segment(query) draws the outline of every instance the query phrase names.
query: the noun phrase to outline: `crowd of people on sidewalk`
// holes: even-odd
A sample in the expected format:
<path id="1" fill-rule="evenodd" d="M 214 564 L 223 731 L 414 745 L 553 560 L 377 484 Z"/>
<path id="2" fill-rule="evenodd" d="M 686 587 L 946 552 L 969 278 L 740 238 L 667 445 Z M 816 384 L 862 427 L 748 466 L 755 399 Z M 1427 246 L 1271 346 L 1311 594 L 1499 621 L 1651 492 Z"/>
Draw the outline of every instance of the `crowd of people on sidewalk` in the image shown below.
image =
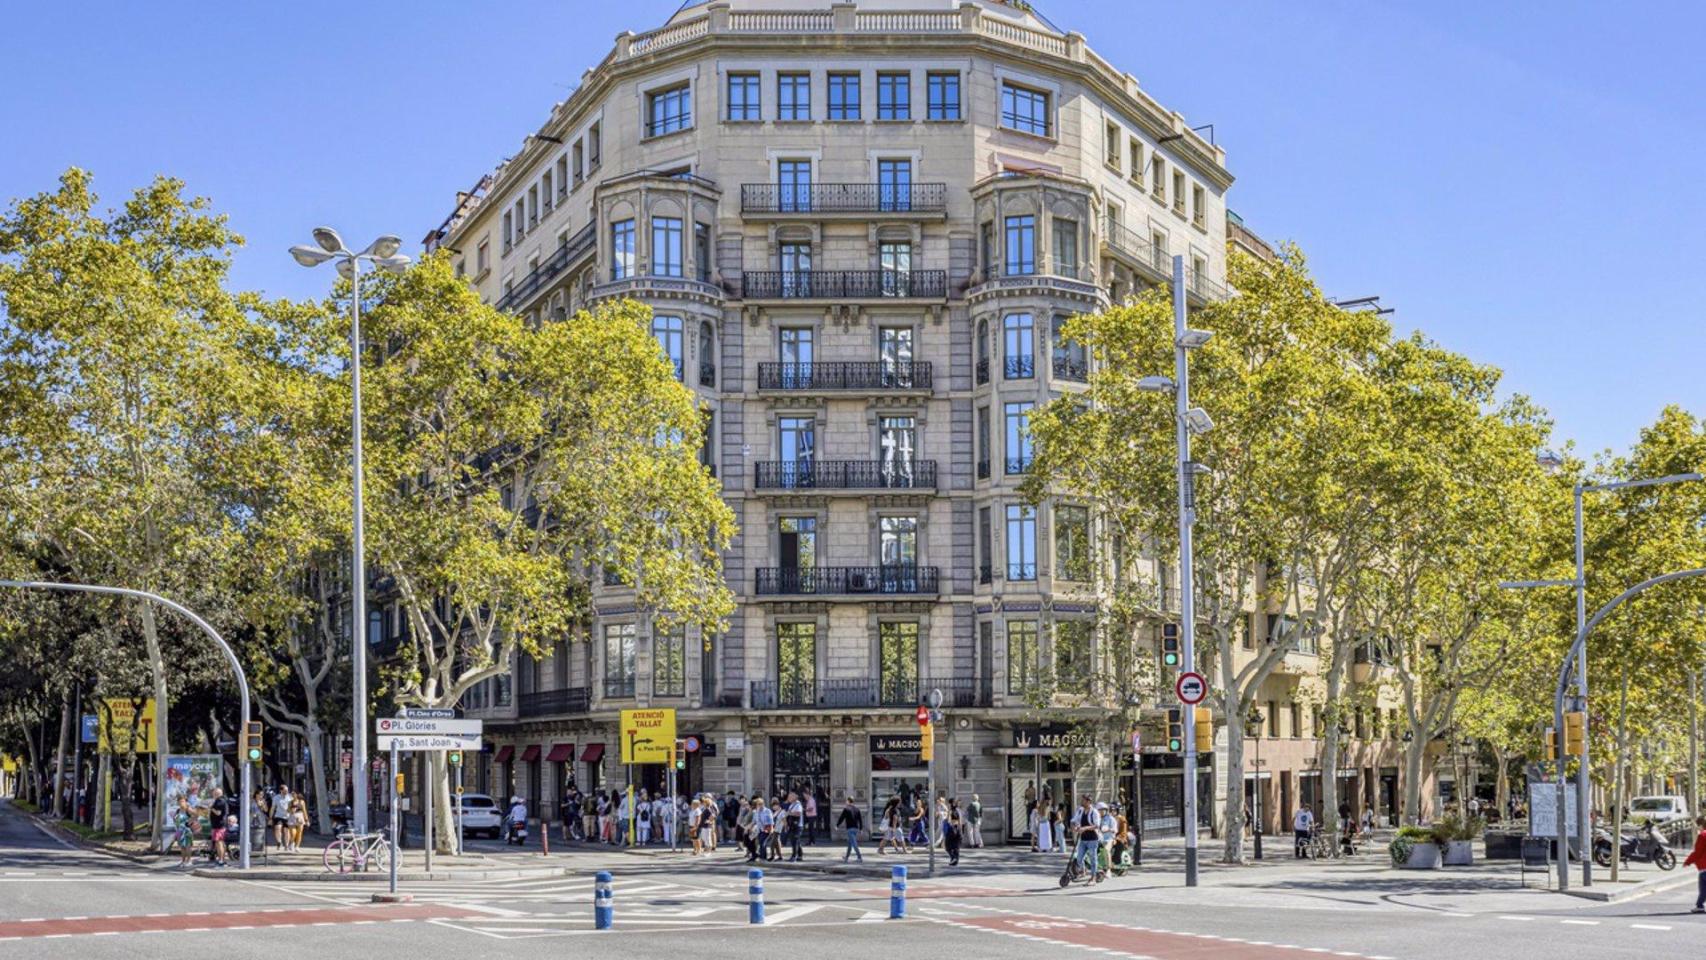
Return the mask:
<path id="1" fill-rule="evenodd" d="M 780 791 L 769 797 L 760 792 L 744 798 L 731 789 L 722 798 L 710 793 L 671 796 L 650 790 L 583 793 L 571 780 L 559 804 L 561 839 L 619 846 L 690 847 L 693 855 L 710 855 L 725 845 L 743 850 L 747 861 L 804 861 L 806 846 L 817 842 L 819 825 L 827 820 L 828 808 L 820 808 L 818 795 L 807 789 Z M 930 844 L 930 814 L 924 790 L 909 790 L 890 798 L 872 832 L 879 838 L 876 854 L 905 853 Z M 958 799 L 938 794 L 935 803 L 935 845 L 947 854 L 950 865 L 957 865 L 963 847 L 982 847 L 982 803 L 975 793 L 963 808 Z M 856 798 L 850 795 L 834 820 L 834 829 L 846 842 L 842 859 L 864 862 L 860 839 L 868 835 L 865 815 Z"/>

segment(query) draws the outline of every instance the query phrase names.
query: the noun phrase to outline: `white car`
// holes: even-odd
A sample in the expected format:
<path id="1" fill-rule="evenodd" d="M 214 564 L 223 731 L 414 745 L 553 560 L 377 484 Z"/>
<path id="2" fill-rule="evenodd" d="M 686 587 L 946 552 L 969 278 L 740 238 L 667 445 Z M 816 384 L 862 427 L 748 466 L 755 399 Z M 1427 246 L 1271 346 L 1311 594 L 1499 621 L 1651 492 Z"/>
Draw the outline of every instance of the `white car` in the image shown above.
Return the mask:
<path id="1" fill-rule="evenodd" d="M 492 797 L 482 794 L 464 793 L 461 798 L 461 810 L 462 832 L 467 836 L 484 834 L 495 840 L 499 837 L 502 829 L 503 813 Z"/>
<path id="2" fill-rule="evenodd" d="M 1671 795 L 1638 796 L 1631 800 L 1628 809 L 1628 815 L 1631 819 L 1663 821 L 1689 817 L 1689 812 L 1685 797 Z"/>

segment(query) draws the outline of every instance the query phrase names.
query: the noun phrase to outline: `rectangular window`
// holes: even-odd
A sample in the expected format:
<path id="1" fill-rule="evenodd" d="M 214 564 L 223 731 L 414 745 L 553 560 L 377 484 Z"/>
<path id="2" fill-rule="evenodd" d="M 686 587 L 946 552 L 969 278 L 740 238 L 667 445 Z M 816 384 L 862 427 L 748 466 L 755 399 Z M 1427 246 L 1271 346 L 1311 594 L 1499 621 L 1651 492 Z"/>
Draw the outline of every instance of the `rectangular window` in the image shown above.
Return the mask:
<path id="1" fill-rule="evenodd" d="M 1061 691 L 1072 693 L 1088 693 L 1093 675 L 1093 623 L 1082 620 L 1066 620 L 1055 622 L 1052 656 L 1056 684 Z"/>
<path id="2" fill-rule="evenodd" d="M 552 208 L 554 200 L 553 185 L 553 173 L 548 171 L 543 174 L 540 186 L 543 210 L 549 212 Z"/>
<path id="3" fill-rule="evenodd" d="M 881 680 L 881 702 L 886 705 L 914 706 L 920 702 L 919 677 L 919 624 L 915 621 L 879 623 L 879 673 Z"/>
<path id="4" fill-rule="evenodd" d="M 652 323 L 652 331 L 665 355 L 672 363 L 676 380 L 683 380 L 683 349 L 684 335 L 683 322 L 680 317 L 664 316 L 654 316 Z"/>
<path id="5" fill-rule="evenodd" d="M 588 173 L 599 167 L 601 160 L 601 148 L 600 123 L 595 123 L 589 126 L 586 137 L 588 150 Z"/>
<path id="6" fill-rule="evenodd" d="M 513 214 L 507 211 L 503 214 L 502 221 L 502 235 L 504 238 L 504 249 L 506 253 L 513 247 L 514 239 L 514 233 Z"/>
<path id="7" fill-rule="evenodd" d="M 879 419 L 879 433 L 878 440 L 884 486 L 910 488 L 914 485 L 914 467 L 917 445 L 916 419 L 911 416 L 884 416 Z M 884 364 L 886 373 L 891 363 L 885 353 Z M 910 335 L 911 329 L 904 329 L 904 333 Z M 910 356 L 910 342 L 906 350 Z"/>
<path id="8" fill-rule="evenodd" d="M 1170 271 L 1169 262 L 1169 248 L 1166 234 L 1159 231 L 1152 231 L 1150 240 L 1153 267 L 1164 272 Z"/>
<path id="9" fill-rule="evenodd" d="M 777 77 L 778 91 L 778 108 L 777 119 L 785 121 L 803 121 L 811 119 L 810 102 L 810 73 L 779 73 Z"/>
<path id="10" fill-rule="evenodd" d="M 1132 181 L 1141 182 L 1144 173 L 1143 162 L 1143 147 L 1141 142 L 1135 138 L 1129 138 L 1129 167 L 1128 176 Z"/>
<path id="11" fill-rule="evenodd" d="M 816 623 L 777 623 L 777 677 L 780 703 L 792 705 L 816 705 Z"/>
<path id="12" fill-rule="evenodd" d="M 990 465 L 992 456 L 990 436 L 990 412 L 988 407 L 979 407 L 977 411 L 976 424 L 978 461 L 977 466 L 977 474 L 979 479 L 987 479 L 990 475 Z"/>
<path id="13" fill-rule="evenodd" d="M 1004 80 L 1001 91 L 1001 126 L 1011 129 L 1044 137 L 1050 136 L 1052 128 L 1050 102 L 1050 95 L 1046 92 L 1025 87 Z"/>
<path id="14" fill-rule="evenodd" d="M 1269 700 L 1267 704 L 1267 735 L 1272 738 L 1278 738 L 1281 734 L 1281 728 L 1280 713 L 1277 701 Z"/>
<path id="15" fill-rule="evenodd" d="M 879 248 L 879 263 L 882 274 L 882 291 L 885 296 L 910 296 L 911 261 L 910 257 L 912 248 L 910 243 L 883 242 Z"/>
<path id="16" fill-rule="evenodd" d="M 1121 158 L 1122 131 L 1117 123 L 1109 121 L 1105 124 L 1104 145 L 1104 157 L 1105 163 L 1118 170 Z"/>
<path id="17" fill-rule="evenodd" d="M 1004 403 L 1006 452 L 1005 473 L 1012 475 L 1021 474 L 1029 470 L 1033 458 L 1032 440 L 1028 428 L 1029 414 L 1035 404 L 1031 401 Z"/>
<path id="18" fill-rule="evenodd" d="M 1185 177 L 1182 171 L 1174 171 L 1172 175 L 1172 206 L 1175 213 L 1185 214 Z"/>
<path id="19" fill-rule="evenodd" d="M 572 146 L 572 160 L 573 182 L 576 189 L 584 180 L 583 160 L 584 151 L 582 142 L 577 140 Z"/>
<path id="20" fill-rule="evenodd" d="M 918 541 L 917 543 L 918 522 L 915 516 L 886 516 L 879 519 L 879 553 L 881 565 L 888 571 L 916 569 Z"/>
<path id="21" fill-rule="evenodd" d="M 777 162 L 778 180 L 778 210 L 782 212 L 806 212 L 811 210 L 811 191 L 812 173 L 810 160 L 792 160 L 784 159 Z"/>
<path id="22" fill-rule="evenodd" d="M 1089 527 L 1088 512 L 1085 507 L 1073 505 L 1062 505 L 1055 508 L 1055 524 L 1054 535 L 1056 551 L 1056 576 L 1063 579 L 1077 581 L 1088 581 L 1090 577 Z"/>
<path id="23" fill-rule="evenodd" d="M 804 580 L 809 578 L 815 569 L 816 548 L 816 517 L 784 517 L 778 519 L 778 564 L 787 571 L 794 571 Z"/>
<path id="24" fill-rule="evenodd" d="M 1192 207 L 1191 214 L 1193 223 L 1199 227 L 1204 226 L 1206 218 L 1206 196 L 1204 188 L 1199 185 L 1193 185 L 1191 190 L 1192 200 Z"/>
<path id="25" fill-rule="evenodd" d="M 828 94 L 828 120 L 859 120 L 861 116 L 860 93 L 861 77 L 859 73 L 831 73 L 827 74 Z"/>
<path id="26" fill-rule="evenodd" d="M 812 251 L 809 243 L 790 243 L 780 244 L 779 255 L 779 268 L 782 274 L 782 294 L 786 297 L 808 297 L 812 295 Z"/>
<path id="27" fill-rule="evenodd" d="M 932 72 L 927 75 L 928 120 L 959 120 L 961 116 L 960 85 L 960 75 L 956 72 Z"/>
<path id="28" fill-rule="evenodd" d="M 702 282 L 710 282 L 712 269 L 712 259 L 710 239 L 710 230 L 707 224 L 695 222 L 694 227 L 694 248 L 697 279 Z"/>
<path id="29" fill-rule="evenodd" d="M 1156 202 L 1166 204 L 1166 188 L 1165 184 L 1166 166 L 1166 161 L 1157 155 L 1152 155 L 1151 164 L 1152 168 L 1151 189 L 1153 198 Z"/>
<path id="30" fill-rule="evenodd" d="M 651 274 L 656 276 L 683 277 L 683 223 L 681 219 L 669 217 L 652 217 L 652 227 Z"/>
<path id="31" fill-rule="evenodd" d="M 605 648 L 604 665 L 605 697 L 632 697 L 634 692 L 635 662 L 635 625 L 631 623 L 621 624 L 606 624 L 604 631 Z"/>
<path id="32" fill-rule="evenodd" d="M 778 421 L 778 438 L 783 486 L 789 489 L 812 486 L 814 478 L 813 463 L 815 452 L 815 420 L 809 417 L 780 417 Z"/>
<path id="33" fill-rule="evenodd" d="M 1006 508 L 1007 581 L 1034 581 L 1037 575 L 1036 566 L 1035 513 L 1032 507 L 1022 504 L 1010 504 Z"/>
<path id="34" fill-rule="evenodd" d="M 633 218 L 613 222 L 611 226 L 612 240 L 612 280 L 620 280 L 633 276 L 635 268 L 635 224 Z"/>
<path id="35" fill-rule="evenodd" d="M 984 506 L 979 509 L 978 528 L 978 559 L 980 563 L 979 574 L 979 583 L 990 583 L 993 565 L 992 548 L 992 521 L 990 507 Z"/>
<path id="36" fill-rule="evenodd" d="M 910 120 L 910 73 L 877 73 L 878 110 L 877 120 Z"/>
<path id="37" fill-rule="evenodd" d="M 1302 726 L 1303 720 L 1300 704 L 1294 702 L 1289 705 L 1290 736 L 1294 738 L 1298 738 L 1302 736 Z"/>
<path id="38" fill-rule="evenodd" d="M 1034 337 L 1033 320 L 1030 314 L 1016 313 L 1006 315 L 1003 320 L 1004 358 L 1004 379 L 1026 379 L 1034 376 Z"/>
<path id="39" fill-rule="evenodd" d="M 489 242 L 482 238 L 477 248 L 476 267 L 477 273 L 483 276 L 489 269 Z"/>
<path id="40" fill-rule="evenodd" d="M 1074 220 L 1055 218 L 1052 224 L 1054 255 L 1054 273 L 1061 276 L 1076 277 L 1078 272 L 1078 222 Z"/>
<path id="41" fill-rule="evenodd" d="M 691 86 L 684 83 L 667 89 L 647 94 L 647 137 L 654 137 L 687 129 L 692 126 L 691 103 Z"/>
<path id="42" fill-rule="evenodd" d="M 686 628 L 679 625 L 668 629 L 656 631 L 654 635 L 653 652 L 653 695 L 665 697 L 680 697 L 685 695 Z"/>
<path id="43" fill-rule="evenodd" d="M 1016 696 L 1025 694 L 1033 687 L 1037 679 L 1038 667 L 1037 621 L 1023 620 L 1011 621 L 1007 622 L 1007 664 L 1008 694 Z"/>
<path id="44" fill-rule="evenodd" d="M 760 76 L 755 73 L 730 73 L 728 77 L 727 108 L 727 119 L 734 121 L 755 121 L 762 120 L 760 94 Z"/>
<path id="45" fill-rule="evenodd" d="M 984 222 L 980 228 L 980 259 L 985 279 L 992 277 L 995 271 L 994 254 L 994 222 Z"/>
<path id="46" fill-rule="evenodd" d="M 539 193 L 537 185 L 529 188 L 527 196 L 527 209 L 528 213 L 527 222 L 530 230 L 537 225 L 539 213 Z"/>
<path id="47" fill-rule="evenodd" d="M 911 163 L 910 159 L 878 159 L 879 208 L 884 211 L 907 211 L 911 209 L 912 192 Z"/>
<path id="48" fill-rule="evenodd" d="M 559 201 L 567 195 L 569 188 L 569 168 L 568 155 L 560 155 L 556 162 L 556 175 L 557 197 Z"/>
<path id="49" fill-rule="evenodd" d="M 1008 276 L 1030 275 L 1035 273 L 1035 215 L 1027 215 L 1005 217 L 1005 228 L 1004 273 Z"/>

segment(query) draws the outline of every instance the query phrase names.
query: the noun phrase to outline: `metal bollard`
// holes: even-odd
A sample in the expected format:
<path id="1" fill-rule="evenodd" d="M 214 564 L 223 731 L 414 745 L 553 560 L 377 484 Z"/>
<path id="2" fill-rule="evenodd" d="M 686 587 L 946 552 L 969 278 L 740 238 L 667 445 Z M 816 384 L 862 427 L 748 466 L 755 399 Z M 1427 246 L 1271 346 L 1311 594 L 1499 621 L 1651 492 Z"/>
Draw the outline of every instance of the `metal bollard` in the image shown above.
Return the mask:
<path id="1" fill-rule="evenodd" d="M 765 920 L 763 873 L 762 869 L 750 869 L 749 874 L 749 922 L 753 924 L 763 924 Z"/>
<path id="2" fill-rule="evenodd" d="M 610 929 L 613 923 L 613 898 L 612 875 L 607 871 L 601 871 L 596 874 L 595 883 L 595 929 L 603 930 Z"/>
<path id="3" fill-rule="evenodd" d="M 907 872 L 907 867 L 903 865 L 897 865 L 892 868 L 891 879 L 890 919 L 905 919 L 905 899 Z"/>

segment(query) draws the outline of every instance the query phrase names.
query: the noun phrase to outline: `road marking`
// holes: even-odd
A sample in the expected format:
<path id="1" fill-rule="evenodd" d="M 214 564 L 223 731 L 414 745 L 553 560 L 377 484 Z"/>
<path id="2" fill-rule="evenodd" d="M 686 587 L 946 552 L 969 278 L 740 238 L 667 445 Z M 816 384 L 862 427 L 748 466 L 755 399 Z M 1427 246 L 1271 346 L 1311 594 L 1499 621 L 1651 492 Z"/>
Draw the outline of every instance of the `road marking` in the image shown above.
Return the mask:
<path id="1" fill-rule="evenodd" d="M 1567 919 L 1560 921 L 1564 924 L 1571 925 L 1599 925 L 1601 921 L 1595 920 Z"/>
<path id="2" fill-rule="evenodd" d="M 1632 923 L 1631 926 L 1633 929 L 1637 929 L 1661 931 L 1668 931 L 1673 928 L 1667 925 L 1663 925 L 1636 923 Z"/>
<path id="3" fill-rule="evenodd" d="M 1498 919 L 1509 921 L 1522 922 L 1529 922 L 1533 920 L 1533 917 L 1508 915 L 1500 915 Z"/>

